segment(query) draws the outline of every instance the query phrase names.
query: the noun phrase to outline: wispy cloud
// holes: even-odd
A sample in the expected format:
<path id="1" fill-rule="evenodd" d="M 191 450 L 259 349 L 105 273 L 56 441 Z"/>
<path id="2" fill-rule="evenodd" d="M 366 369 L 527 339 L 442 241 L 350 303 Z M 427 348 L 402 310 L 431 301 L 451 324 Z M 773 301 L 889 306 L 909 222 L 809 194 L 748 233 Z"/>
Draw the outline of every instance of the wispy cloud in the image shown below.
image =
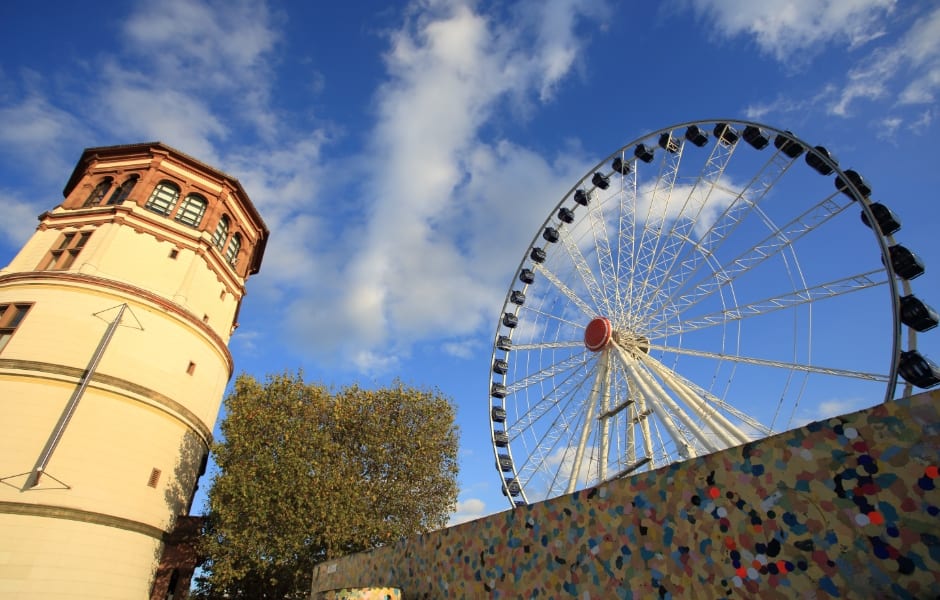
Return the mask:
<path id="1" fill-rule="evenodd" d="M 71 171 L 72 162 L 77 155 L 74 147 L 82 143 L 87 130 L 77 115 L 51 103 L 41 91 L 31 89 L 26 96 L 7 105 L 0 105 L 0 150 L 13 156 L 28 157 L 29 170 L 36 176 L 53 180 L 61 180 L 62 174 Z"/>
<path id="2" fill-rule="evenodd" d="M 705 16 L 716 26 L 721 34 L 732 37 L 742 35 L 751 36 L 760 50 L 781 62 L 803 62 L 807 55 L 817 54 L 826 44 L 837 43 L 857 47 L 883 35 L 884 18 L 894 10 L 897 0 L 768 0 L 757 2 L 746 0 L 690 0 L 696 11 Z"/>
<path id="3" fill-rule="evenodd" d="M 802 97 L 780 96 L 773 100 L 753 103 L 745 110 L 750 118 L 761 118 L 770 113 L 791 115 L 813 109 L 844 118 L 856 116 L 865 105 L 876 105 L 894 112 L 881 136 L 885 138 L 908 123 L 908 130 L 923 119 L 921 107 L 935 103 L 940 84 L 940 7 L 923 5 L 898 10 L 895 0 L 823 1 L 719 2 L 712 0 L 690 0 L 700 14 L 716 26 L 722 36 L 750 36 L 762 51 L 790 68 L 804 66 L 815 60 L 834 60 L 822 54 L 830 47 L 841 57 L 836 60 L 850 60 L 844 80 L 830 81 L 814 94 Z M 883 36 L 888 20 L 904 32 L 899 36 Z"/>

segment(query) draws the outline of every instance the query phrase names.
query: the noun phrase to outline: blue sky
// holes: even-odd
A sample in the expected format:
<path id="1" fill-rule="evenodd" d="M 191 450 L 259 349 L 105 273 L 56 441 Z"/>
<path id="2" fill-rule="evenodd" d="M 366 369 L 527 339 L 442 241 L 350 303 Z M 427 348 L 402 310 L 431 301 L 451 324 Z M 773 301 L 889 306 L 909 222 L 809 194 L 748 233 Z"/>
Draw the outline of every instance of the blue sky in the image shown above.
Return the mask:
<path id="1" fill-rule="evenodd" d="M 36 215 L 58 204 L 67 176 L 84 147 L 161 140 L 240 179 L 269 226 L 272 235 L 260 274 L 251 279 L 232 347 L 237 370 L 258 375 L 303 367 L 307 379 L 333 384 L 382 384 L 397 376 L 416 385 L 437 387 L 457 403 L 462 433 L 459 520 L 506 509 L 490 446 L 487 397 L 493 336 L 508 287 L 528 245 L 554 207 L 591 166 L 634 138 L 676 122 L 723 117 L 762 121 L 824 146 L 867 177 L 880 199 L 904 219 L 899 239 L 920 255 L 929 270 L 914 286 L 927 302 L 939 306 L 937 224 L 940 63 L 940 5 L 886 0 L 676 0 L 653 3 L 586 1 L 339 3 L 168 0 L 161 2 L 86 2 L 2 3 L 0 14 L 0 263 L 6 264 L 34 228 Z M 827 397 L 801 416 L 807 420 L 866 404 L 866 399 Z M 920 351 L 938 362 L 940 347 L 935 333 L 919 339 Z M 867 335 L 862 322 L 845 336 Z"/>

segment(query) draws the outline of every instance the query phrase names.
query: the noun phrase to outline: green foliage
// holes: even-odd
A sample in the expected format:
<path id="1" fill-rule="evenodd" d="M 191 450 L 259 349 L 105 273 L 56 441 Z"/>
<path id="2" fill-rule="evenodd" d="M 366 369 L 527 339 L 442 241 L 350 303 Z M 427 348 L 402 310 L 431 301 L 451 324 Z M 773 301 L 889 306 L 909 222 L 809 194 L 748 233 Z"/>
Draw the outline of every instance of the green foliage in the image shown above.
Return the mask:
<path id="1" fill-rule="evenodd" d="M 202 548 L 208 558 L 196 598 L 307 598 L 313 567 L 317 562 L 372 548 L 408 536 L 444 527 L 454 507 L 457 495 L 457 431 L 453 406 L 440 394 L 397 384 L 377 391 L 351 386 L 332 393 L 321 385 L 305 384 L 300 374 L 271 375 L 263 385 L 249 375 L 238 376 L 233 392 L 225 399 L 226 417 L 220 427 L 224 438 L 212 447 L 219 470 L 209 492 L 209 508 Z"/>

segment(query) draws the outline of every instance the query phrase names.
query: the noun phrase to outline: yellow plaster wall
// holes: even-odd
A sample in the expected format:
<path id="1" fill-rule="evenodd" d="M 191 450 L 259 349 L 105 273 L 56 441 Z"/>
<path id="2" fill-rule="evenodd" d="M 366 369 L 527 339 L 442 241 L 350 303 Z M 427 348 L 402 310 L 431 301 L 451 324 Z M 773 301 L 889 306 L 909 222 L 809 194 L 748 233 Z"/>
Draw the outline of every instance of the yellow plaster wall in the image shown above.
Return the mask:
<path id="1" fill-rule="evenodd" d="M 4 540 L 0 545 L 0 600 L 20 600 L 24 598 L 51 599 L 143 599 L 149 596 L 149 582 L 160 547 L 160 541 L 142 534 L 65 519 L 28 517 L 0 512 L 0 527 Z"/>

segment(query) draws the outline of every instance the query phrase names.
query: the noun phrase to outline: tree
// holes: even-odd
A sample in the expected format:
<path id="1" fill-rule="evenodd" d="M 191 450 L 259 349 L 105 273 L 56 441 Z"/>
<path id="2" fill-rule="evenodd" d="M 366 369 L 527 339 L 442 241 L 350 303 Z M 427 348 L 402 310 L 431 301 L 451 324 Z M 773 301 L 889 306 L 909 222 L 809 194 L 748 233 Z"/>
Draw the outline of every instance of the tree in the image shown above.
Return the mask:
<path id="1" fill-rule="evenodd" d="M 218 470 L 208 494 L 208 510 L 202 548 L 208 558 L 198 582 L 197 598 L 307 598 L 314 564 L 445 526 L 456 504 L 458 435 L 453 405 L 439 393 L 408 387 L 398 382 L 386 388 L 371 391 L 353 385 L 332 393 L 322 385 L 306 384 L 300 373 L 269 376 L 263 385 L 250 375 L 240 375 L 225 401 L 226 415 L 221 425 L 222 439 L 212 446 Z"/>

